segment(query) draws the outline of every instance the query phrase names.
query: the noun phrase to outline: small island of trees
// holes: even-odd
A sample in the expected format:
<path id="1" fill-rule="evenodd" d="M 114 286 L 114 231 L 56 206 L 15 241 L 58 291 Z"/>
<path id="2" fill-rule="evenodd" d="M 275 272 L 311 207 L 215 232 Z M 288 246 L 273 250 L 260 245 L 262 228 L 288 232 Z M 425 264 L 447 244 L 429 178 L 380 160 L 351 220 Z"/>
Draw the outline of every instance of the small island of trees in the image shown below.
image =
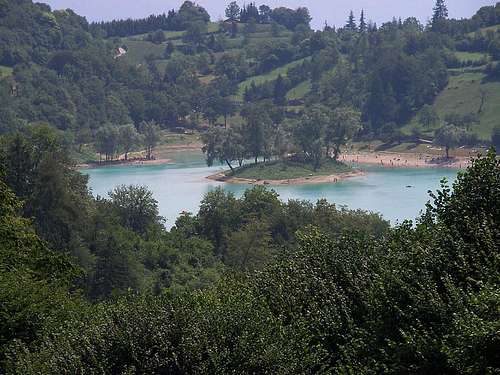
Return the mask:
<path id="1" fill-rule="evenodd" d="M 346 172 L 351 168 L 338 161 L 342 147 L 361 130 L 361 114 L 353 108 L 341 106 L 332 109 L 322 105 L 314 105 L 304 111 L 303 115 L 293 121 L 285 121 L 282 112 L 269 101 L 256 104 L 249 104 L 242 110 L 243 122 L 241 126 L 234 126 L 230 128 L 212 127 L 202 135 L 203 147 L 208 166 L 212 166 L 216 161 L 227 165 L 232 176 L 245 178 L 279 180 L 317 175 L 325 175 Z M 246 160 L 252 160 L 254 164 L 244 165 Z"/>

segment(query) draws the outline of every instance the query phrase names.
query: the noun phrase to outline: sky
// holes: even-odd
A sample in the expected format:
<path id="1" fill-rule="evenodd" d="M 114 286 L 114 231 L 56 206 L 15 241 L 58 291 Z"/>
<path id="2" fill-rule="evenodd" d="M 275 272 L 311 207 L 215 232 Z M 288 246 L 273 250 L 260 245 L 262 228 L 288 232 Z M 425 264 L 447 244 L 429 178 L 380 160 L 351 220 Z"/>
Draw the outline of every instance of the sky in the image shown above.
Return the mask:
<path id="1" fill-rule="evenodd" d="M 313 18 L 312 24 L 313 28 L 322 28 L 326 21 L 330 25 L 343 26 L 351 9 L 359 16 L 361 9 L 365 10 L 366 18 L 379 24 L 391 20 L 393 16 L 404 18 L 415 16 L 425 24 L 430 17 L 435 0 L 287 0 L 262 0 L 256 1 L 257 5 L 266 4 L 273 8 L 280 6 L 295 8 L 302 6 L 308 7 Z M 171 9 L 178 9 L 184 0 L 38 0 L 47 3 L 55 9 L 71 8 L 77 13 L 84 16 L 90 21 L 108 20 L 130 18 L 142 18 L 151 14 L 164 13 Z M 472 16 L 481 6 L 494 5 L 498 0 L 446 0 L 451 18 L 463 18 Z M 214 21 L 223 17 L 225 8 L 231 0 L 195 0 L 207 10 Z M 238 3 L 243 5 L 243 0 Z"/>

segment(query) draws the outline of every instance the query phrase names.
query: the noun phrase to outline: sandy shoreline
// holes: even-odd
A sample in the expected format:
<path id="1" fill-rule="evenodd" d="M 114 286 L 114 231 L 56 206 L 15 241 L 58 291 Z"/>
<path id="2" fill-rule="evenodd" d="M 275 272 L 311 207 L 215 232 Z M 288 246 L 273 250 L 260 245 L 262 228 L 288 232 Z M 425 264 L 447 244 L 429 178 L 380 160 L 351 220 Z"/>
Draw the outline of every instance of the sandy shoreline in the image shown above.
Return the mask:
<path id="1" fill-rule="evenodd" d="M 353 152 L 340 155 L 339 161 L 346 163 L 354 163 L 362 165 L 369 165 L 378 166 L 386 168 L 441 168 L 464 169 L 468 167 L 471 162 L 470 157 L 454 157 L 447 159 L 435 155 L 411 153 L 379 152 Z M 294 185 L 309 184 L 332 183 L 338 182 L 345 179 L 358 176 L 365 174 L 362 170 L 356 169 L 350 172 L 321 176 L 315 176 L 291 179 L 280 180 L 258 179 L 251 179 L 227 176 L 225 171 L 206 177 L 209 179 L 217 181 L 235 184 L 268 185 Z"/>
<path id="2" fill-rule="evenodd" d="M 374 152 L 360 152 L 348 152 L 340 155 L 339 161 L 346 163 L 352 163 L 378 166 L 386 168 L 447 168 L 462 169 L 467 168 L 470 164 L 470 157 L 460 156 L 456 156 L 447 160 L 439 156 L 423 153 L 408 153 L 386 152 L 382 151 Z M 87 169 L 111 167 L 140 166 L 162 165 L 175 163 L 175 161 L 166 157 L 169 152 L 176 152 L 201 151 L 202 143 L 194 142 L 196 143 L 185 144 L 169 145 L 161 150 L 159 159 L 147 160 L 143 158 L 133 159 L 126 161 L 123 158 L 118 161 L 98 163 L 100 162 L 87 163 L 76 165 L 77 169 Z M 314 176 L 301 178 L 281 180 L 266 180 L 248 179 L 224 176 L 220 173 L 206 177 L 210 179 L 230 183 L 249 184 L 258 184 L 265 185 L 269 184 L 280 185 L 288 185 L 322 183 L 332 183 L 347 178 L 359 175 L 360 171 L 346 173 L 327 176 Z"/>
<path id="3" fill-rule="evenodd" d="M 376 152 L 365 153 L 359 152 L 357 153 L 348 153 L 340 155 L 339 160 L 346 163 L 355 163 L 373 165 L 389 168 L 451 168 L 460 169 L 467 168 L 470 164 L 470 157 L 454 157 L 447 160 L 443 158 L 427 154 Z"/>
<path id="4" fill-rule="evenodd" d="M 126 160 L 120 160 L 111 162 L 105 162 L 99 163 L 99 162 L 80 164 L 77 165 L 77 169 L 90 169 L 112 167 L 116 167 L 139 166 L 143 166 L 145 165 L 149 166 L 171 164 L 175 162 L 171 159 L 157 159 L 151 160 L 136 159 L 132 160 L 124 161 Z"/>
<path id="5" fill-rule="evenodd" d="M 259 179 L 252 179 L 229 176 L 225 176 L 226 170 L 207 177 L 208 179 L 221 182 L 236 184 L 265 185 L 295 185 L 310 184 L 333 183 L 341 181 L 348 178 L 364 175 L 364 172 L 360 170 L 353 170 L 353 171 L 329 175 L 305 177 L 281 180 Z"/>

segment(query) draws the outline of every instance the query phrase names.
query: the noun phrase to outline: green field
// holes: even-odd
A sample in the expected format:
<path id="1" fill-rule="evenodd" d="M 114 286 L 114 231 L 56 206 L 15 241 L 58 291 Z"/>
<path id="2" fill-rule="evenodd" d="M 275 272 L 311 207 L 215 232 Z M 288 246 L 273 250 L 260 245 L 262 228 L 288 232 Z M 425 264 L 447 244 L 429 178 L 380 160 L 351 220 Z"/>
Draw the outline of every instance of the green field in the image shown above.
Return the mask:
<path id="1" fill-rule="evenodd" d="M 248 78 L 248 79 L 244 81 L 239 84 L 239 91 L 238 95 L 241 99 L 243 95 L 246 88 L 251 86 L 252 82 L 253 82 L 257 85 L 274 80 L 280 75 L 285 76 L 289 68 L 293 67 L 302 63 L 307 58 L 303 58 L 292 62 L 273 70 L 268 73 Z"/>
<path id="2" fill-rule="evenodd" d="M 163 57 L 165 49 L 165 44 L 155 44 L 151 42 L 134 40 L 128 39 L 130 40 L 124 40 L 124 44 L 127 48 L 127 54 L 123 58 L 128 62 L 134 64 L 140 64 L 145 62 L 147 56 L 151 55 L 158 59 L 164 58 Z"/>
<path id="3" fill-rule="evenodd" d="M 479 33 L 485 33 L 489 31 L 495 32 L 500 29 L 500 25 L 494 25 L 492 26 L 486 27 L 474 32 L 467 34 L 469 36 L 474 36 L 474 34 Z"/>
<path id="4" fill-rule="evenodd" d="M 331 175 L 338 173 L 343 173 L 351 171 L 352 168 L 342 163 L 331 160 L 325 160 L 316 172 L 311 164 L 307 164 L 288 161 L 276 161 L 249 165 L 238 169 L 231 175 L 240 178 L 255 179 L 272 180 L 282 180 L 309 177 Z"/>
<path id="5" fill-rule="evenodd" d="M 470 62 L 489 61 L 489 55 L 481 53 L 469 52 L 460 52 L 458 51 L 454 53 L 457 58 L 460 62 Z"/>
<path id="6" fill-rule="evenodd" d="M 166 31 L 164 33 L 167 40 L 175 39 L 179 39 L 183 37 L 186 33 L 186 31 Z"/>
<path id="7" fill-rule="evenodd" d="M 308 80 L 301 83 L 290 90 L 287 94 L 287 99 L 290 100 L 295 100 L 304 98 L 311 90 L 312 85 L 311 84 L 310 80 Z"/>
<path id="8" fill-rule="evenodd" d="M 13 71 L 13 68 L 5 66 L 1 66 L 0 64 L 0 78 L 4 77 L 8 77 L 12 75 Z"/>
<path id="9" fill-rule="evenodd" d="M 484 101 L 483 108 L 479 116 L 480 122 L 472 126 L 470 130 L 474 133 L 482 140 L 489 141 L 494 127 L 500 124 L 500 82 L 496 81 L 488 81 L 484 73 L 480 72 L 467 72 L 462 74 L 451 76 L 447 87 L 439 94 L 434 103 L 433 106 L 442 120 L 448 114 L 456 113 L 462 115 L 473 113 L 478 113 L 481 103 L 481 98 L 484 92 Z M 427 135 L 431 136 L 435 129 L 422 129 L 415 117 L 412 122 L 403 128 L 404 133 L 410 134 L 413 128 L 417 127 Z"/>
<path id="10" fill-rule="evenodd" d="M 220 29 L 219 23 L 215 22 L 210 22 L 208 25 L 208 33 L 215 33 L 219 31 Z"/>

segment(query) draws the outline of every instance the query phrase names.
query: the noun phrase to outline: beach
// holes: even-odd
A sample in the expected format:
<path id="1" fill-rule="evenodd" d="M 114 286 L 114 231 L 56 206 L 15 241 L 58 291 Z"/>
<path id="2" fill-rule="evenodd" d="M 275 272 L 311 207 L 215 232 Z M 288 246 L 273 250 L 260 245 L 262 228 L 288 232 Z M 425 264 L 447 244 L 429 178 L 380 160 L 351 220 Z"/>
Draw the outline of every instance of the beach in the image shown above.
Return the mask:
<path id="1" fill-rule="evenodd" d="M 111 167 L 134 166 L 143 166 L 150 165 L 148 166 L 171 164 L 175 162 L 171 159 L 153 159 L 149 160 L 145 159 L 131 159 L 127 160 L 123 159 L 118 159 L 120 160 L 107 161 L 88 163 L 78 164 L 76 169 L 85 169 L 98 168 Z"/>
<path id="2" fill-rule="evenodd" d="M 235 177 L 226 175 L 226 170 L 207 177 L 209 179 L 221 182 L 236 184 L 263 185 L 294 185 L 313 184 L 332 183 L 336 183 L 346 179 L 363 175 L 365 173 L 360 170 L 355 170 L 347 172 L 330 175 L 304 177 L 289 179 L 274 180 L 268 179 L 252 179 Z"/>
<path id="3" fill-rule="evenodd" d="M 455 157 L 448 159 L 434 155 L 411 153 L 374 152 L 350 152 L 352 153 L 340 154 L 339 161 L 346 163 L 351 163 L 375 165 L 390 168 L 451 168 L 462 169 L 468 167 L 470 164 L 470 157 Z"/>

